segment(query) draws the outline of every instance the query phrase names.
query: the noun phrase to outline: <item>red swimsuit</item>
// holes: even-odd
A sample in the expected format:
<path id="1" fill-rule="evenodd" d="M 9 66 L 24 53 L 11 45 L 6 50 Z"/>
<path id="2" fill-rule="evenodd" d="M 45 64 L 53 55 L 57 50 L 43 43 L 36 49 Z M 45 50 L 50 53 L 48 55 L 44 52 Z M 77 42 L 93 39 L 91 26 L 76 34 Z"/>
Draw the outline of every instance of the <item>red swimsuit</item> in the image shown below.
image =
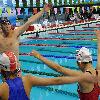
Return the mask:
<path id="1" fill-rule="evenodd" d="M 94 87 L 92 91 L 88 93 L 82 93 L 78 88 L 78 92 L 80 100 L 98 100 L 99 95 L 100 91 L 99 93 L 99 88 L 98 83 L 94 83 Z M 96 75 L 98 75 L 98 72 L 96 70 Z"/>

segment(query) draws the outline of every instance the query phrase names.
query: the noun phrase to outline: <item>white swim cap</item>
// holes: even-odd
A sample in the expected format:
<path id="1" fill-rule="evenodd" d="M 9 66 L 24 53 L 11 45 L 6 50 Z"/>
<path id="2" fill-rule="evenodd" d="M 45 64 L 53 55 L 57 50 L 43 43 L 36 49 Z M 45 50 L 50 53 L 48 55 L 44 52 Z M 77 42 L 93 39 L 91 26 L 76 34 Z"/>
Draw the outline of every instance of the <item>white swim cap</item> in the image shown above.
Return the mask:
<path id="1" fill-rule="evenodd" d="M 87 47 L 83 47 L 79 50 L 77 50 L 78 54 L 77 52 L 76 58 L 78 62 L 87 62 L 92 61 L 92 56 L 89 50 L 90 49 L 85 48 Z"/>
<path id="2" fill-rule="evenodd" d="M 13 52 L 9 51 L 5 52 L 1 54 L 0 55 L 0 69 L 3 69 L 5 71 L 13 71 L 17 69 L 17 58 Z"/>

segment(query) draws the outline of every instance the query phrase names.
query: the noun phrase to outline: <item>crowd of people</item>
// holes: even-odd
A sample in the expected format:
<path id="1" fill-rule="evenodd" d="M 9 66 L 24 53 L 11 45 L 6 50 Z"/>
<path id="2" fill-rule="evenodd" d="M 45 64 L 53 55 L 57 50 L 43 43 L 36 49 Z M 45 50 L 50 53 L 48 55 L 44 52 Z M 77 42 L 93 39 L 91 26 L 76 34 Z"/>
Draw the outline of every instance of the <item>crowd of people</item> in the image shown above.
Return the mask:
<path id="1" fill-rule="evenodd" d="M 82 20 L 95 19 L 100 18 L 100 7 L 98 6 L 99 7 L 92 6 L 88 7 L 87 5 L 86 7 L 85 6 L 81 7 L 66 7 L 68 8 L 64 7 L 57 7 L 55 12 L 55 8 L 53 6 L 52 9 L 48 12 L 44 12 L 44 14 L 35 22 L 37 23 L 41 23 L 41 24 L 46 20 L 48 20 L 48 22 L 54 22 L 58 20 L 59 21 L 63 21 L 61 22 L 66 21 L 77 21 L 77 22 Z M 31 7 L 28 13 L 29 13 L 28 17 L 27 14 L 26 16 L 24 10 L 21 10 L 21 15 L 17 15 L 17 19 L 20 21 L 23 21 L 19 24 L 23 23 L 22 24 L 26 22 L 30 16 L 35 14 L 33 11 L 33 7 L 31 10 Z M 39 13 L 40 9 L 41 8 L 36 8 L 39 10 L 37 10 Z"/>
<path id="2" fill-rule="evenodd" d="M 63 76 L 62 77 L 50 78 L 42 78 L 30 75 L 28 75 L 22 76 L 19 62 L 19 36 L 26 30 L 27 30 L 30 25 L 39 18 L 41 17 L 44 12 L 48 12 L 49 9 L 50 11 L 51 5 L 47 4 L 46 4 L 42 10 L 35 15 L 29 18 L 29 20 L 23 25 L 14 30 L 11 25 L 11 24 L 8 20 L 0 19 L 0 62 L 0 68 L 2 79 L 3 82 L 1 83 L 0 88 L 0 100 L 29 100 L 30 92 L 33 86 L 43 86 L 52 85 L 67 84 L 71 83 L 78 82 L 79 86 L 78 87 L 78 91 L 80 100 L 98 100 L 100 92 L 100 59 L 100 30 L 95 31 L 97 38 L 98 50 L 97 59 L 97 64 L 96 69 L 94 69 L 92 64 L 93 60 L 92 61 L 92 56 L 88 48 L 83 47 L 78 51 L 77 52 L 76 56 L 77 64 L 79 67 L 81 71 L 77 71 L 66 68 L 57 64 L 52 61 L 51 61 L 40 55 L 37 51 L 33 50 L 30 54 L 30 55 L 35 57 L 39 59 L 49 66 L 51 68 L 63 74 Z"/>
<path id="3" fill-rule="evenodd" d="M 100 9 L 98 6 L 97 8 L 93 7 L 87 7 L 89 8 L 88 10 L 86 6 L 86 8 L 84 7 L 82 8 L 81 6 L 80 8 L 76 7 L 75 6 L 74 10 L 73 12 L 73 8 L 67 8 L 70 10 L 66 10 L 66 8 L 62 8 L 64 9 L 62 13 L 61 12 L 60 8 L 57 8 L 57 12 L 55 15 L 55 11 L 53 7 L 53 9 L 51 9 L 50 14 L 48 12 L 44 14 L 46 15 L 43 16 L 44 19 L 48 19 L 48 21 L 60 20 L 69 21 L 77 20 L 77 21 L 89 19 L 94 18 L 95 19 L 100 16 Z M 79 8 L 79 12 L 78 10 Z"/>

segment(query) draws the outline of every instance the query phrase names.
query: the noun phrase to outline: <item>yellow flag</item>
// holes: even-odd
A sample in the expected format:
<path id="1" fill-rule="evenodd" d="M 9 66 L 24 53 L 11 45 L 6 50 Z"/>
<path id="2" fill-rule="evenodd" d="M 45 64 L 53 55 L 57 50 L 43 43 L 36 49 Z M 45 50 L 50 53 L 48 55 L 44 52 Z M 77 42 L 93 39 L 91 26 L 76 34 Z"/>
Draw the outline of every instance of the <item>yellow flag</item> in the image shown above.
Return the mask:
<path id="1" fill-rule="evenodd" d="M 78 14 L 80 11 L 80 7 L 77 7 Z"/>
<path id="2" fill-rule="evenodd" d="M 40 8 L 41 11 L 43 8 Z"/>
<path id="3" fill-rule="evenodd" d="M 11 13 L 11 8 L 9 7 L 6 8 L 7 10 L 8 15 L 12 14 Z"/>

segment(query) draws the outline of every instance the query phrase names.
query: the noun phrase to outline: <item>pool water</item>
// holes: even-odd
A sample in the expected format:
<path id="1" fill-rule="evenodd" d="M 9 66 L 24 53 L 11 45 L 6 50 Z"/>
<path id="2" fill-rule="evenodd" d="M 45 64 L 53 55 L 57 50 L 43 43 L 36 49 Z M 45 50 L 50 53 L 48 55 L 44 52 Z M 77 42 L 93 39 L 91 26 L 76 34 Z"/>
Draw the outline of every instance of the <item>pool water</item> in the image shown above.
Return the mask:
<path id="1" fill-rule="evenodd" d="M 62 32 L 66 34 L 49 34 L 50 33 L 54 33 L 55 31 L 56 30 L 44 32 L 39 33 L 39 38 L 35 39 L 26 38 L 22 40 L 21 39 L 21 44 L 19 48 L 20 52 L 20 54 L 25 53 L 29 53 L 33 50 L 36 50 L 42 55 L 48 59 L 54 61 L 54 62 L 59 64 L 64 67 L 69 68 L 73 70 L 79 70 L 79 69 L 76 63 L 76 57 L 75 59 L 76 50 L 81 48 L 83 46 L 89 48 L 92 53 L 93 59 L 93 64 L 94 68 L 96 66 L 97 58 L 97 41 L 94 39 L 96 38 L 94 30 L 96 28 L 86 28 L 87 31 L 80 31 L 70 32 L 66 30 L 71 30 L 72 28 L 66 28 L 62 29 L 58 29 L 60 33 Z M 69 100 L 79 100 L 78 94 L 77 91 L 77 83 L 72 83 L 74 84 L 57 85 L 51 86 L 36 86 L 32 88 L 30 95 L 30 100 Z M 26 55 L 20 55 L 20 60 L 22 71 L 22 75 L 25 75 L 29 73 L 32 75 L 36 76 L 49 78 L 56 77 L 60 75 L 60 73 L 56 72 L 48 67 L 48 66 L 41 61 L 32 56 Z M 76 30 L 84 30 L 81 26 L 76 28 L 78 29 Z M 86 40 L 81 40 L 84 38 Z M 31 35 L 32 37 L 35 35 Z M 1 79 L 0 82 L 2 82 Z M 30 36 L 29 34 L 28 37 Z M 21 37 L 23 37 L 22 35 Z"/>
<path id="2" fill-rule="evenodd" d="M 53 34 L 54 33 L 53 31 L 49 31 L 45 33 L 39 33 L 40 37 L 41 38 L 33 39 L 27 38 L 26 41 L 22 42 L 20 42 L 24 44 L 20 45 L 20 53 L 29 53 L 33 50 L 36 50 L 41 54 L 48 59 L 53 61 L 56 63 L 60 64 L 61 66 L 75 70 L 79 70 L 78 66 L 77 66 L 75 57 L 76 51 L 76 50 L 81 48 L 83 46 L 89 48 L 92 53 L 93 59 L 93 64 L 94 68 L 96 66 L 97 58 L 97 41 L 94 39 L 96 38 L 95 33 L 93 30 L 96 28 L 87 28 L 87 30 L 85 33 L 84 31 L 78 32 L 79 31 L 71 32 L 67 33 L 66 29 L 62 29 L 63 32 L 65 32 L 65 34 Z M 42 86 L 37 87 L 33 87 L 30 96 L 30 100 L 49 100 L 53 99 L 60 100 L 79 100 L 77 90 L 77 83 L 73 83 L 75 84 L 70 84 L 53 86 L 49 86 L 41 87 Z M 29 72 L 33 75 L 41 77 L 48 77 L 48 78 L 57 76 L 59 73 L 54 71 L 51 69 L 49 67 L 39 60 L 31 56 L 25 55 L 20 55 L 20 57 L 21 67 L 23 71 L 23 75 L 27 74 Z M 87 40 L 82 40 L 83 38 Z M 40 44 L 38 45 L 36 47 L 36 44 Z M 49 32 L 52 33 L 52 34 L 49 34 Z M 71 40 L 71 38 L 73 39 L 75 40 Z M 64 40 L 64 39 L 68 39 L 66 40 Z M 62 41 L 62 37 L 63 39 Z M 48 39 L 45 39 L 46 38 Z"/>

